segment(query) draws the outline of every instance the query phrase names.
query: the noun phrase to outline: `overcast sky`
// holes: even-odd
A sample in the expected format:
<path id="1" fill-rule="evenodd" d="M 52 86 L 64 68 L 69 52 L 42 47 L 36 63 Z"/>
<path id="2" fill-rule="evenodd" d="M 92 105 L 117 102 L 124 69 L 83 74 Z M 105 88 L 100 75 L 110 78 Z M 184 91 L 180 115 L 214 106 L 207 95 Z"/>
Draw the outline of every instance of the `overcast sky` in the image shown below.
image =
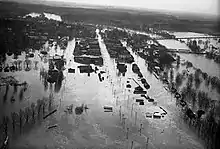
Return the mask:
<path id="1" fill-rule="evenodd" d="M 126 6 L 140 8 L 156 9 L 160 10 L 161 9 L 173 11 L 182 11 L 189 12 L 204 13 L 217 15 L 219 14 L 218 7 L 219 3 L 218 1 L 220 0 L 46 0 L 44 1 L 48 1 L 75 2 L 91 4 L 94 4 L 120 6 Z"/>

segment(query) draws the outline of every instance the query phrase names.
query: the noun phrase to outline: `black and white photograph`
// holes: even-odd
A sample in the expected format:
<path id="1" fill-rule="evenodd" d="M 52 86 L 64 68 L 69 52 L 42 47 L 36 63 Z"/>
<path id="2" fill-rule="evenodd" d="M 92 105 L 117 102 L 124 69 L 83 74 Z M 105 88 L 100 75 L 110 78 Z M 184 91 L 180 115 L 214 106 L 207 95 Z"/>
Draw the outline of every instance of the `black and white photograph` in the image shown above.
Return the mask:
<path id="1" fill-rule="evenodd" d="M 0 0 L 0 149 L 220 149 L 220 19 L 220 0 L 69 0 Z"/>

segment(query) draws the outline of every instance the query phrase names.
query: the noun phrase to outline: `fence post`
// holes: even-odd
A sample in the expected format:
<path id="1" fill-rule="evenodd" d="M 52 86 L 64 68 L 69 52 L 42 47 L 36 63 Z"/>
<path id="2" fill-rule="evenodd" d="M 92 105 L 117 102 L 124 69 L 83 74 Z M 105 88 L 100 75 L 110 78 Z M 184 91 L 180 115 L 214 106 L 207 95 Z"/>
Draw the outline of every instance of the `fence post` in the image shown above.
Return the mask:
<path id="1" fill-rule="evenodd" d="M 140 124 L 140 135 L 141 137 L 142 128 L 142 124 Z"/>
<path id="2" fill-rule="evenodd" d="M 5 116 L 3 118 L 4 128 L 5 134 L 7 137 L 8 133 L 8 118 L 9 117 Z"/>
<path id="3" fill-rule="evenodd" d="M 127 128 L 127 133 L 126 138 L 128 139 L 129 128 Z"/>
<path id="4" fill-rule="evenodd" d="M 120 107 L 119 113 L 120 119 L 121 121 L 121 105 Z"/>
<path id="5" fill-rule="evenodd" d="M 131 149 L 133 149 L 133 146 L 134 142 L 132 141 L 131 145 Z"/>
<path id="6" fill-rule="evenodd" d="M 38 119 L 40 119 L 40 115 L 41 105 L 38 105 Z"/>
<path id="7" fill-rule="evenodd" d="M 135 112 L 135 124 L 136 126 L 137 116 L 137 112 Z"/>
<path id="8" fill-rule="evenodd" d="M 32 109 L 32 119 L 35 124 L 35 111 L 36 110 Z"/>
<path id="9" fill-rule="evenodd" d="M 13 133 L 15 130 L 15 125 L 14 122 L 15 124 L 14 119 L 14 112 L 11 112 L 11 117 L 12 123 Z"/>
<path id="10" fill-rule="evenodd" d="M 29 119 L 29 111 L 30 111 L 28 106 L 25 110 L 26 116 L 26 123 L 28 123 Z"/>
<path id="11" fill-rule="evenodd" d="M 45 103 L 43 103 L 43 117 L 45 114 Z"/>
<path id="12" fill-rule="evenodd" d="M 149 137 L 147 137 L 146 148 L 147 149 L 148 149 Z"/>

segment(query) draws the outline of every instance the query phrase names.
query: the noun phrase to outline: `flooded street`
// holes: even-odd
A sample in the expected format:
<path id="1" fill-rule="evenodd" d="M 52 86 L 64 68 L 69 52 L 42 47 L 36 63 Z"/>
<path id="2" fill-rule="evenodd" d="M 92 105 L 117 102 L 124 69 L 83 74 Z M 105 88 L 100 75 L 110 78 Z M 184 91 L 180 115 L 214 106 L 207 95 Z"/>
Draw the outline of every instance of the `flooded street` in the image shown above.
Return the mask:
<path id="1" fill-rule="evenodd" d="M 168 113 L 168 114 L 164 119 L 158 120 L 151 119 L 149 120 L 154 129 L 153 128 L 153 132 L 154 134 L 157 129 L 158 133 L 157 139 L 159 136 L 164 141 L 163 143 L 168 145 L 170 148 L 169 144 L 172 144 L 174 148 L 178 148 L 185 147 L 181 146 L 184 144 L 191 147 L 192 149 L 192 146 L 196 148 L 202 148 L 202 146 L 197 142 L 198 140 L 196 135 L 190 130 L 188 125 L 182 120 L 181 113 L 176 105 L 176 101 L 174 97 L 172 97 L 170 93 L 165 90 L 162 83 L 158 80 L 156 78 L 152 73 L 151 75 L 147 69 L 146 70 L 147 65 L 143 59 L 136 55 L 132 52 L 131 48 L 127 47 L 128 51 L 134 56 L 136 62 L 140 68 L 141 71 L 148 82 L 151 86 L 151 87 L 148 92 L 148 95 L 156 100 L 158 106 L 162 106 Z M 176 144 L 175 144 L 173 140 L 176 140 Z M 159 135 L 160 133 L 164 135 Z M 153 137 L 156 138 L 156 136 Z"/>

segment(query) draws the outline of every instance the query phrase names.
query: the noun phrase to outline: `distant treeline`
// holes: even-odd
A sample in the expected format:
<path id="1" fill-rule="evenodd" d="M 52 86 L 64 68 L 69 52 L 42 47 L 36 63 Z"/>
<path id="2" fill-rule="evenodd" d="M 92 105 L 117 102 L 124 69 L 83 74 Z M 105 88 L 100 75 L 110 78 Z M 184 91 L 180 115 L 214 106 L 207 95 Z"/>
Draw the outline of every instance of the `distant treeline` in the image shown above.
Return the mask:
<path id="1" fill-rule="evenodd" d="M 81 22 L 98 24 L 115 25 L 113 26 L 125 27 L 134 29 L 138 29 L 142 28 L 143 30 L 150 27 L 154 28 L 158 28 L 175 31 L 187 31 L 203 33 L 213 34 L 220 34 L 219 23 L 216 21 L 207 20 L 198 18 L 198 20 L 190 18 L 189 19 L 183 18 L 177 18 L 177 17 L 165 14 L 153 12 L 148 11 L 144 12 L 132 10 L 106 9 L 95 9 L 75 8 L 59 7 L 55 7 L 43 5 L 29 4 L 7 3 L 0 2 L 0 13 L 2 17 L 18 16 L 18 15 L 22 16 L 28 13 L 33 12 L 40 12 L 38 13 L 45 12 L 54 13 L 60 15 L 63 20 L 67 22 L 79 21 Z"/>
<path id="2" fill-rule="evenodd" d="M 29 18 L 25 20 L 19 19 L 14 19 L 0 18 L 0 48 L 1 46 L 0 54 L 2 54 L 6 52 L 20 52 L 30 48 L 38 50 L 41 48 L 43 43 L 50 39 L 57 39 L 58 36 L 62 37 L 65 36 L 71 36 L 72 34 L 71 30 L 67 28 L 65 24 L 61 22 L 61 23 L 54 21 L 45 20 L 44 22 L 40 22 L 36 19 Z"/>

